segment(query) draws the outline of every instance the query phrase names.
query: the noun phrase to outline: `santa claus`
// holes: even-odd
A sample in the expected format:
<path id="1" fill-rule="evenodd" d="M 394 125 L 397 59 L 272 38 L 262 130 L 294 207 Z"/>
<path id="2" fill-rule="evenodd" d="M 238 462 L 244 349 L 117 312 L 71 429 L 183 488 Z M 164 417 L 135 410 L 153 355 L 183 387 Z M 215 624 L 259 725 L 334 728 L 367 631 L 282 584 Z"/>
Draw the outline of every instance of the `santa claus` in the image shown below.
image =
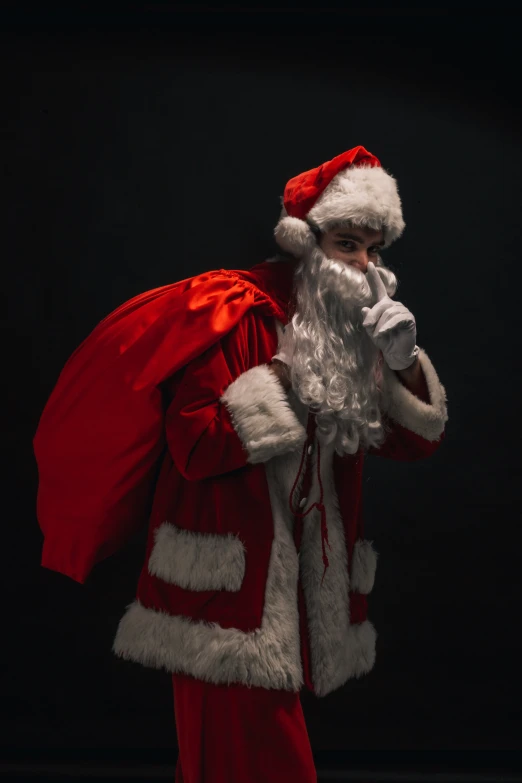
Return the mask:
<path id="1" fill-rule="evenodd" d="M 402 234 L 405 226 L 396 181 L 364 147 L 358 146 L 290 180 L 285 189 L 282 214 L 274 232 L 281 253 L 247 271 L 221 270 L 191 279 L 184 287 L 184 312 L 193 316 L 183 337 L 194 346 L 187 361 L 173 373 L 157 374 L 163 402 L 161 424 L 165 439 L 153 485 L 146 552 L 136 596 L 120 620 L 112 649 L 119 657 L 169 672 L 173 677 L 179 747 L 177 781 L 316 780 L 298 696 L 303 685 L 321 698 L 374 667 L 377 633 L 368 615 L 368 597 L 375 580 L 377 553 L 364 535 L 361 497 L 364 456 L 370 454 L 408 462 L 430 456 L 441 444 L 447 419 L 446 393 L 426 352 L 417 345 L 416 320 L 409 309 L 394 299 L 397 279 L 379 254 Z M 41 563 L 83 581 L 94 563 L 119 547 L 128 535 L 121 511 L 119 525 L 109 513 L 106 527 L 90 524 L 89 544 L 82 544 L 80 531 L 67 545 L 68 532 L 51 533 Z M 150 363 L 132 378 L 136 389 L 152 385 Z M 41 486 L 40 524 L 50 517 Z M 218 727 L 220 710 L 226 710 L 231 722 Z M 275 766 L 265 752 L 269 743 L 278 762 Z M 202 771 L 204 766 L 214 771 L 207 779 Z"/>

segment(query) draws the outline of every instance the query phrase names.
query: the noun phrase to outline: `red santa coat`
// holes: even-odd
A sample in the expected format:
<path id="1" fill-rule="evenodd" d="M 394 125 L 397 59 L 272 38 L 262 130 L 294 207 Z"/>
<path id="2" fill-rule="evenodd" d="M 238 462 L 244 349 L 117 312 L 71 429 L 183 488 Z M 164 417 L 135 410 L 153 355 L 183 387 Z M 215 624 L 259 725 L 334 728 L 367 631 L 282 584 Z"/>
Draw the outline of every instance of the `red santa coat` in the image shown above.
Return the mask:
<path id="1" fill-rule="evenodd" d="M 114 654 L 147 666 L 190 675 L 215 684 L 235 683 L 295 691 L 305 685 L 321 697 L 373 669 L 377 632 L 367 616 L 367 598 L 374 584 L 377 554 L 364 535 L 361 501 L 364 453 L 339 457 L 331 447 L 319 448 L 311 415 L 292 391 L 287 394 L 267 365 L 278 349 L 282 326 L 287 324 L 292 275 L 287 262 L 263 262 L 247 272 L 248 281 L 277 305 L 272 309 L 250 306 L 227 333 L 164 382 L 166 445 L 154 491 L 145 556 L 136 596 L 119 623 L 113 646 Z M 385 364 L 380 406 L 390 430 L 385 443 L 371 454 L 409 462 L 430 456 L 442 443 L 447 415 L 445 390 L 423 348 L 418 355 L 426 383 L 419 397 L 411 393 Z M 56 536 L 53 550 L 47 548 L 45 566 L 62 561 Z M 305 516 L 295 516 L 288 503 L 293 486 L 293 507 Z"/>

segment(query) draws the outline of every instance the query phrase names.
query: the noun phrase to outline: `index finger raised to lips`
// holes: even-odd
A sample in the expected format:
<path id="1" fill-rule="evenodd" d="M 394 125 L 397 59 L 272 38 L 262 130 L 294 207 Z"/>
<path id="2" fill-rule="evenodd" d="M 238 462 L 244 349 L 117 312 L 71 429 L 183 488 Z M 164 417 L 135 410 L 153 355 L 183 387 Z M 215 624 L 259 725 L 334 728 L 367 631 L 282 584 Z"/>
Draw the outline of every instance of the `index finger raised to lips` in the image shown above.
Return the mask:
<path id="1" fill-rule="evenodd" d="M 374 305 L 387 296 L 386 288 L 373 262 L 369 262 L 367 269 L 367 277 L 374 299 Z"/>

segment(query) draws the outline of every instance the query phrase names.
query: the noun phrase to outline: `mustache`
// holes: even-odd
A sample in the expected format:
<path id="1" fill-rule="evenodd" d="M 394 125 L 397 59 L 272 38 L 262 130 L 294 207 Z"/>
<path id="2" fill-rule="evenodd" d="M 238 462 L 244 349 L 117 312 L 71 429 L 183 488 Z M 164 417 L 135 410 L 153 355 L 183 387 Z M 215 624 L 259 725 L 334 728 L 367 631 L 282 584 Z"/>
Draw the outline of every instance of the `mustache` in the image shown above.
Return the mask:
<path id="1" fill-rule="evenodd" d="M 375 304 L 374 297 L 365 273 L 358 268 L 338 259 L 328 257 L 319 246 L 315 246 L 302 260 L 296 272 L 296 283 L 305 285 L 308 289 L 317 299 L 318 309 L 327 312 L 341 308 L 346 314 L 357 320 L 361 308 L 366 306 L 370 307 Z M 383 264 L 379 256 L 375 265 L 387 293 L 391 298 L 397 290 L 398 282 L 394 272 Z"/>
<path id="2" fill-rule="evenodd" d="M 360 308 L 375 305 L 374 296 L 365 273 L 359 269 L 340 260 L 324 257 L 320 263 L 318 285 L 319 293 L 327 296 L 334 295 L 342 301 L 345 300 L 351 311 L 355 307 Z M 376 268 L 386 287 L 390 279 L 382 267 Z"/>

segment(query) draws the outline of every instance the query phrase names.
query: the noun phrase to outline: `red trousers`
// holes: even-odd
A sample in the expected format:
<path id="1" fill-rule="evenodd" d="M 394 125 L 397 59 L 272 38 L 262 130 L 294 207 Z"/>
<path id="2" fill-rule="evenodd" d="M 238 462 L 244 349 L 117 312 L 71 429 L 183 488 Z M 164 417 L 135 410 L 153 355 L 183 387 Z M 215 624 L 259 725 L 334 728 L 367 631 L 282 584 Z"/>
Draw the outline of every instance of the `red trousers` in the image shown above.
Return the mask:
<path id="1" fill-rule="evenodd" d="M 179 753 L 174 783 L 290 783 L 317 783 L 317 775 L 300 699 L 299 693 L 234 684 L 219 686 L 196 679 L 188 675 L 173 674 L 174 706 Z M 305 687 L 315 693 L 311 677 L 309 636 L 302 582 L 299 576 L 298 593 L 301 657 Z M 296 522 L 294 534 L 297 552 L 300 546 L 303 522 L 300 516 Z M 305 477 L 303 492 L 308 493 L 311 481 L 311 469 L 309 464 Z"/>
<path id="2" fill-rule="evenodd" d="M 198 680 L 187 675 L 173 674 L 174 707 L 179 754 L 174 783 L 287 783 L 292 780 L 301 783 L 317 783 L 317 776 L 299 694 L 286 691 L 272 690 L 236 684 L 219 686 Z"/>

